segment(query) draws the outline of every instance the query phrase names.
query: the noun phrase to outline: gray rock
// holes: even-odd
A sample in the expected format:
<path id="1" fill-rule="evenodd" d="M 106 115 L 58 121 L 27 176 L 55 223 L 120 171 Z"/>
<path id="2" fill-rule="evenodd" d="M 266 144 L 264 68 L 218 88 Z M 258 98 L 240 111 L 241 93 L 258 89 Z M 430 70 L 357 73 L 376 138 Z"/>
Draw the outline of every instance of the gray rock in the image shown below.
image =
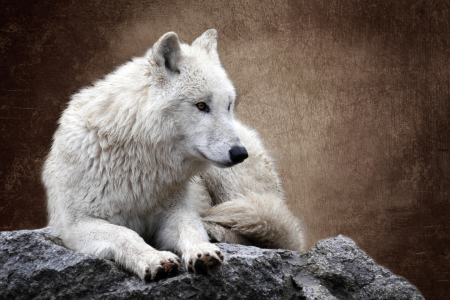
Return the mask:
<path id="1" fill-rule="evenodd" d="M 423 299 L 419 291 L 403 278 L 394 275 L 386 269 L 375 264 L 373 260 L 357 247 L 351 239 L 341 236 L 320 241 L 309 252 L 303 254 L 291 251 L 262 249 L 255 247 L 226 244 L 219 244 L 226 257 L 227 262 L 220 271 L 210 276 L 194 275 L 182 270 L 178 276 L 147 284 L 143 283 L 138 277 L 122 269 L 112 262 L 89 255 L 74 252 L 64 247 L 59 239 L 51 235 L 51 228 L 31 231 L 0 232 L 0 299 L 319 299 Z"/>

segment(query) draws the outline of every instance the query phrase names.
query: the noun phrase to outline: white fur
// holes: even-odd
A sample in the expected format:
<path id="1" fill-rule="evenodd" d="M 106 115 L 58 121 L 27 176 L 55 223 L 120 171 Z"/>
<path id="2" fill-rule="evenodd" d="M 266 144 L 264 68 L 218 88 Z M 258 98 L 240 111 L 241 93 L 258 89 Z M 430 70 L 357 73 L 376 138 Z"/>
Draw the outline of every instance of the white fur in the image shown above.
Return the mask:
<path id="1" fill-rule="evenodd" d="M 191 197 L 197 199 L 203 203 L 203 219 L 208 233 L 215 239 L 222 242 L 238 243 L 263 247 L 288 249 L 299 251 L 305 251 L 304 233 L 300 220 L 293 216 L 284 200 L 284 195 L 279 177 L 276 171 L 274 161 L 267 153 L 256 132 L 235 120 L 235 126 L 239 135 L 246 146 L 250 157 L 242 163 L 229 169 L 210 168 L 203 172 L 192 181 L 190 192 L 197 194 Z"/>
<path id="2" fill-rule="evenodd" d="M 222 260 L 218 247 L 210 243 L 198 212 L 202 204 L 190 198 L 188 180 L 211 164 L 222 167 L 231 165 L 229 151 L 231 147 L 243 147 L 233 121 L 235 90 L 220 63 L 216 48 L 216 30 L 208 30 L 190 46 L 179 42 L 175 33 L 166 33 L 143 57 L 135 58 L 93 85 L 82 90 L 73 96 L 67 108 L 61 116 L 52 147 L 43 169 L 43 181 L 47 191 L 48 201 L 49 222 L 66 246 L 78 251 L 112 259 L 134 272 L 144 279 L 152 279 L 162 270 L 168 274 L 172 268 L 178 266 L 177 255 L 167 251 L 158 251 L 146 243 L 143 238 L 154 246 L 180 254 L 187 268 L 192 260 L 194 267 L 199 259 L 211 270 L 220 265 Z M 199 110 L 196 105 L 203 101 L 211 108 L 208 113 Z"/>

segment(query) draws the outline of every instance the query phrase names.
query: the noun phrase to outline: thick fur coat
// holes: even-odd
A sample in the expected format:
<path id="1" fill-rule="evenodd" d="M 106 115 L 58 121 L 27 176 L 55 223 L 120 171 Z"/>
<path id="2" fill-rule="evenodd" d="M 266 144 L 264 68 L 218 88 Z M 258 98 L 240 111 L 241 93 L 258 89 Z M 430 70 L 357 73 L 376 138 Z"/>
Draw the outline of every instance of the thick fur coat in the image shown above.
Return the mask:
<path id="1" fill-rule="evenodd" d="M 74 95 L 59 121 L 50 153 L 44 165 L 43 180 L 48 196 L 49 225 L 53 226 L 66 246 L 77 251 L 112 259 L 149 281 L 176 273 L 180 263 L 179 258 L 172 252 L 155 250 L 151 245 L 180 254 L 186 267 L 197 272 L 205 273 L 216 270 L 222 263 L 223 257 L 218 247 L 211 243 L 203 226 L 195 202 L 187 198 L 189 179 L 212 164 L 222 167 L 229 167 L 244 160 L 247 153 L 234 127 L 233 118 L 235 90 L 220 63 L 216 48 L 216 30 L 208 30 L 191 45 L 180 44 L 177 35 L 171 32 L 163 35 L 144 57 L 134 59 L 96 83 Z"/>
<path id="2" fill-rule="evenodd" d="M 215 30 L 208 30 L 190 45 L 180 43 L 176 34 L 172 32 L 164 34 L 143 57 L 135 58 L 101 80 L 74 95 L 60 118 L 51 149 L 43 169 L 43 182 L 47 192 L 49 223 L 66 246 L 77 251 L 113 260 L 147 281 L 174 275 L 181 265 L 197 273 L 215 272 L 222 265 L 224 258 L 218 247 L 210 242 L 206 226 L 211 236 L 219 240 L 234 241 L 219 237 L 218 231 L 223 230 L 240 239 L 244 234 L 257 244 L 269 246 L 278 245 L 296 248 L 288 243 L 279 243 L 276 235 L 255 224 L 261 222 L 280 222 L 277 215 L 265 213 L 269 206 L 279 207 L 284 216 L 290 216 L 284 205 L 278 178 L 255 133 L 234 120 L 235 90 L 220 62 L 217 50 L 217 34 Z M 245 135 L 254 154 L 256 165 L 229 173 L 225 168 L 241 164 L 249 155 L 239 134 Z M 242 221 L 226 221 L 225 212 L 230 212 Z M 288 225 L 276 226 L 280 230 L 292 231 Z M 246 171 L 254 169 L 247 181 Z M 260 213 L 268 220 L 257 219 Z M 234 210 L 228 207 L 235 204 Z"/>

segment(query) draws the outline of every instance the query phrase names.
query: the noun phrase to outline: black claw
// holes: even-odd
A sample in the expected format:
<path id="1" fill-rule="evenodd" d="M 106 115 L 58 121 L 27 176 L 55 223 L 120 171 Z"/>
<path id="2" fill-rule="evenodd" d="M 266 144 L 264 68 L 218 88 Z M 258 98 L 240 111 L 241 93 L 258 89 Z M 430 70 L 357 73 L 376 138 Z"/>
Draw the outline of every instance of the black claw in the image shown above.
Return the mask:
<path id="1" fill-rule="evenodd" d="M 193 267 L 191 266 L 193 265 L 189 265 L 188 268 L 188 272 L 193 273 L 194 271 Z"/>
<path id="2" fill-rule="evenodd" d="M 222 262 L 224 260 L 224 256 L 222 255 L 219 256 L 219 257 Z"/>
<path id="3" fill-rule="evenodd" d="M 193 260 L 191 258 L 189 261 L 189 265 L 192 265 L 193 264 Z"/>
<path id="4" fill-rule="evenodd" d="M 201 253 L 198 253 L 197 256 L 199 258 L 201 258 L 202 254 L 201 256 Z"/>
<path id="5" fill-rule="evenodd" d="M 210 256 L 209 252 L 205 252 L 205 256 Z"/>
<path id="6" fill-rule="evenodd" d="M 210 273 L 214 273 L 218 271 L 219 270 L 221 265 L 222 265 L 222 263 L 213 257 L 213 259 L 212 257 L 209 263 Z"/>
<path id="7" fill-rule="evenodd" d="M 169 276 L 173 276 L 178 274 L 178 265 L 175 264 L 171 266 L 173 267 L 169 270 Z"/>
<path id="8" fill-rule="evenodd" d="M 213 257 L 212 257 L 209 262 L 208 265 L 209 263 L 210 268 L 213 268 L 219 264 L 218 260 Z"/>
<path id="9" fill-rule="evenodd" d="M 160 264 L 162 265 L 166 262 L 164 260 L 160 260 Z"/>
<path id="10" fill-rule="evenodd" d="M 155 281 L 169 277 L 168 276 L 168 275 L 163 268 L 158 268 L 157 272 L 154 279 Z"/>
<path id="11" fill-rule="evenodd" d="M 199 274 L 208 274 L 208 269 L 204 262 L 200 260 L 197 260 L 194 267 L 196 273 Z"/>
<path id="12" fill-rule="evenodd" d="M 169 262 L 174 263 L 174 261 L 171 257 L 169 260 Z"/>
<path id="13" fill-rule="evenodd" d="M 217 255 L 221 255 L 221 252 L 218 250 L 215 251 Z"/>
<path id="14" fill-rule="evenodd" d="M 147 284 L 148 283 L 151 281 L 151 274 L 149 273 L 150 274 L 146 274 L 144 278 L 144 280 Z"/>

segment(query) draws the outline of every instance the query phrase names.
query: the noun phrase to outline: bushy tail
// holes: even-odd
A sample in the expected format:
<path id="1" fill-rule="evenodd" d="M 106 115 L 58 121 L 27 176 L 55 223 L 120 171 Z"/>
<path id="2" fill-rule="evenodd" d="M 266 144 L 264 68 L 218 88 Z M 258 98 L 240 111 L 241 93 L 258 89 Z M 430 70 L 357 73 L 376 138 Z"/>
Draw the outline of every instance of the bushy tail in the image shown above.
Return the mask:
<path id="1" fill-rule="evenodd" d="M 241 234 L 251 240 L 254 245 L 261 247 L 277 249 L 278 248 L 300 251 L 304 251 L 304 241 L 303 230 L 300 221 L 294 217 L 282 199 L 272 194 L 266 194 L 262 195 L 249 192 L 246 196 L 242 195 L 233 200 L 214 206 L 205 213 L 203 217 L 203 221 L 215 223 Z"/>

